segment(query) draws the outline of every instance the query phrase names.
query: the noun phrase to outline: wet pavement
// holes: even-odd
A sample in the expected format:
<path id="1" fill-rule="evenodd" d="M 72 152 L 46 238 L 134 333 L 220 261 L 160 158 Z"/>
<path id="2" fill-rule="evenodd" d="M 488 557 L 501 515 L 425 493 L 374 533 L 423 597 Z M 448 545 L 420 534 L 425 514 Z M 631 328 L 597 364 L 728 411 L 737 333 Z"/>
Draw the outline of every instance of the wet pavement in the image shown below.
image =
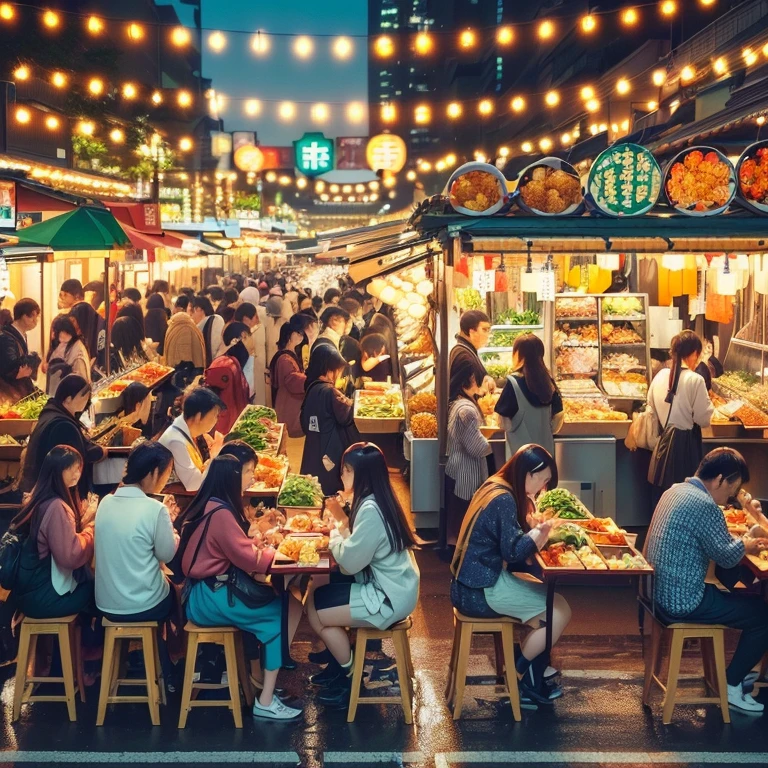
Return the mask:
<path id="1" fill-rule="evenodd" d="M 316 702 L 306 677 L 318 669 L 305 662 L 314 640 L 303 624 L 292 650 L 300 666 L 295 672 L 281 672 L 281 684 L 306 703 L 305 715 L 295 724 L 257 723 L 246 713 L 244 728 L 236 731 L 227 709 L 192 710 L 186 730 L 176 729 L 180 694 L 171 695 L 161 714 L 162 726 L 152 728 L 146 705 L 113 705 L 102 728 L 95 727 L 98 686 L 89 687 L 87 704 L 78 704 L 78 723 L 69 723 L 64 705 L 41 703 L 25 706 L 19 723 L 10 724 L 13 680 L 6 681 L 2 692 L 1 765 L 47 766 L 80 763 L 123 765 L 176 763 L 186 765 L 268 764 L 276 768 L 284 766 L 367 765 L 460 768 L 464 766 L 513 764 L 542 766 L 683 765 L 768 765 L 765 742 L 766 719 L 732 713 L 732 725 L 724 726 L 717 707 L 678 706 L 672 726 L 662 726 L 658 694 L 650 711 L 641 707 L 642 648 L 632 587 L 604 588 L 569 587 L 563 591 L 574 609 L 574 622 L 555 653 L 554 662 L 563 670 L 565 694 L 550 710 L 524 711 L 522 723 L 514 723 L 508 702 L 493 700 L 493 647 L 489 639 L 478 639 L 470 659 L 470 683 L 482 683 L 467 692 L 461 721 L 452 721 L 443 697 L 452 636 L 447 567 L 431 550 L 418 553 L 422 574 L 422 594 L 411 639 L 417 683 L 413 726 L 405 726 L 399 704 L 362 706 L 354 724 L 346 724 L 346 712 L 327 710 Z M 685 657 L 686 686 L 697 687 L 698 657 L 692 650 Z M 768 693 L 763 689 L 759 697 L 768 704 Z"/>

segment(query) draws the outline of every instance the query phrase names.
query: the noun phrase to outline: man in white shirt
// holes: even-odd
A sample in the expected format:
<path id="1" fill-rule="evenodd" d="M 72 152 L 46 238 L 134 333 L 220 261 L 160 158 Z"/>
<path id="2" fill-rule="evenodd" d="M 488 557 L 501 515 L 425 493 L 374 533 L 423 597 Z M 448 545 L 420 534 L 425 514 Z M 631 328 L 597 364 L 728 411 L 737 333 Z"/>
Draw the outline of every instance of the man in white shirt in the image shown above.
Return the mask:
<path id="1" fill-rule="evenodd" d="M 158 441 L 172 452 L 174 460 L 174 474 L 187 491 L 197 491 L 201 486 L 205 472 L 211 460 L 217 456 L 223 445 L 224 436 L 217 431 L 212 438 L 209 433 L 215 427 L 220 411 L 225 405 L 214 392 L 204 387 L 196 387 L 185 397 L 182 406 L 183 411 L 164 432 Z M 205 462 L 196 443 L 197 436 L 205 436 L 211 458 Z"/>
<path id="2" fill-rule="evenodd" d="M 225 323 L 223 317 L 214 313 L 213 307 L 210 300 L 203 296 L 195 296 L 189 301 L 188 311 L 204 337 L 206 349 L 206 368 L 216 358 L 227 351 L 222 339 Z"/>
<path id="3" fill-rule="evenodd" d="M 249 384 L 251 396 L 255 404 L 266 405 L 266 386 L 265 373 L 267 368 L 266 355 L 266 336 L 265 323 L 267 316 L 265 308 L 250 302 L 243 302 L 235 311 L 235 321 L 244 323 L 250 330 L 253 338 L 256 351 L 249 359 L 243 370 L 245 376 Z"/>

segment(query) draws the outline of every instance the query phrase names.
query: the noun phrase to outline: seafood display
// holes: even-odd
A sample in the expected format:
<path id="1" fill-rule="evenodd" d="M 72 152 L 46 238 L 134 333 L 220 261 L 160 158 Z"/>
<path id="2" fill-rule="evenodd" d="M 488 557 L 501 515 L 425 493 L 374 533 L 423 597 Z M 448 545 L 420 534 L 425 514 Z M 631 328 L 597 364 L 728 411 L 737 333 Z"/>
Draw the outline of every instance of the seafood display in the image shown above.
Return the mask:
<path id="1" fill-rule="evenodd" d="M 751 157 L 746 153 L 739 166 L 738 173 L 739 190 L 744 200 L 768 209 L 768 146 L 759 146 Z"/>

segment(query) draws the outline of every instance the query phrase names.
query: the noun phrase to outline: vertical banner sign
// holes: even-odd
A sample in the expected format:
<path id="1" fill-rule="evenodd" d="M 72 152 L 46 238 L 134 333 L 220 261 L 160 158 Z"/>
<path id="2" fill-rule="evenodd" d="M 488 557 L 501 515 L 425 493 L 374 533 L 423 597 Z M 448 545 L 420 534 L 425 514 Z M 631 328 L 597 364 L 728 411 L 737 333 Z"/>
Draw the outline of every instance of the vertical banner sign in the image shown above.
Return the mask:
<path id="1" fill-rule="evenodd" d="M 336 170 L 362 170 L 368 168 L 366 157 L 366 146 L 368 141 L 367 137 L 338 137 L 336 140 Z"/>
<path id="2" fill-rule="evenodd" d="M 335 153 L 333 139 L 326 138 L 322 133 L 305 133 L 301 139 L 294 142 L 295 166 L 300 172 L 309 177 L 315 177 L 333 170 Z"/>

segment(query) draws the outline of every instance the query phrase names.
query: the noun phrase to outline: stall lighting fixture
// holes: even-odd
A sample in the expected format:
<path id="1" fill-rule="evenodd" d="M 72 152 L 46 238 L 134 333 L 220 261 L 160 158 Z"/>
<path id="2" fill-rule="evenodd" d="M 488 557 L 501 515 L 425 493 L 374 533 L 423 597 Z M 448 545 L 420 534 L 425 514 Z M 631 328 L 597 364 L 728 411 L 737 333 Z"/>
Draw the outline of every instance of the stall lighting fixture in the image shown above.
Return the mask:
<path id="1" fill-rule="evenodd" d="M 217 53 L 221 53 L 226 47 L 226 37 L 221 31 L 213 31 L 208 38 L 208 44 L 211 49 L 212 50 Z"/>
<path id="2" fill-rule="evenodd" d="M 0 18 L 5 21 L 10 21 L 14 19 L 15 15 L 15 11 L 12 5 L 8 3 L 2 3 L 0 6 Z"/>

